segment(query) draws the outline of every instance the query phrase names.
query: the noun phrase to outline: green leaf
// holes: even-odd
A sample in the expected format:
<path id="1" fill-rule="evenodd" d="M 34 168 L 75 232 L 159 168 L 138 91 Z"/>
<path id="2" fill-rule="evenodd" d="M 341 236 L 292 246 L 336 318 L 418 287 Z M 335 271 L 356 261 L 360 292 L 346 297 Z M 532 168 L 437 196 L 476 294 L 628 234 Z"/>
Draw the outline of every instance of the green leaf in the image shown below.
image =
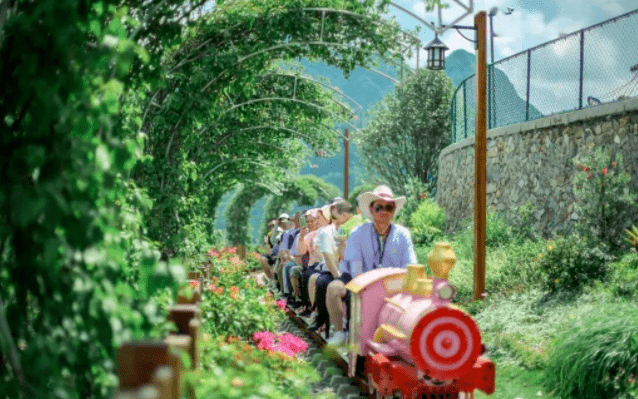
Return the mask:
<path id="1" fill-rule="evenodd" d="M 97 163 L 101 170 L 105 171 L 111 168 L 111 161 L 110 154 L 107 149 L 104 145 L 100 144 L 95 150 L 95 154 Z"/>

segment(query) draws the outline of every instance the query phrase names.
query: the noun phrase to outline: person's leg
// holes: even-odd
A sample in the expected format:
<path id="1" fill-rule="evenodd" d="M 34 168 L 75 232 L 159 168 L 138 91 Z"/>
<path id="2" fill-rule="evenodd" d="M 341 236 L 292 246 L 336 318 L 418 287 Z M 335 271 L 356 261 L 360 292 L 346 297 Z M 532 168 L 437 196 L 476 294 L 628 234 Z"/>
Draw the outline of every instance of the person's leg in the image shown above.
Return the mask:
<path id="1" fill-rule="evenodd" d="M 311 306 L 315 307 L 316 286 L 316 282 L 320 275 L 320 273 L 316 273 L 312 275 L 311 274 L 308 285 L 308 292 Z"/>
<path id="2" fill-rule="evenodd" d="M 284 294 L 288 294 L 291 295 L 290 282 L 290 275 L 289 271 L 292 266 L 290 261 L 284 265 L 282 272 L 283 276 L 283 290 Z"/>
<path id="3" fill-rule="evenodd" d="M 302 269 L 301 266 L 293 266 L 295 267 L 291 268 L 290 275 L 290 280 L 293 292 L 293 295 L 298 298 L 302 297 L 301 296 L 300 287 L 300 281 Z"/>
<path id="4" fill-rule="evenodd" d="M 283 275 L 284 270 L 284 266 L 285 266 L 281 260 L 279 260 L 278 263 L 277 274 L 276 274 L 282 294 L 285 294 L 284 283 L 284 273 Z"/>
<path id="5" fill-rule="evenodd" d="M 317 280 L 316 285 L 316 305 L 318 313 L 317 321 L 317 325 L 321 326 L 327 322 L 329 318 L 328 310 L 326 304 L 327 294 L 327 290 L 329 285 L 334 279 L 333 275 L 329 272 L 323 272 Z"/>
<path id="6" fill-rule="evenodd" d="M 343 331 L 343 315 L 342 298 L 346 296 L 347 291 L 342 280 L 335 280 L 330 282 L 327 288 L 327 295 L 326 300 L 327 308 L 331 324 L 335 326 L 335 332 Z"/>
<path id="7" fill-rule="evenodd" d="M 345 287 L 345 285 L 352 280 L 352 276 L 348 273 L 344 273 L 337 279 L 331 282 L 328 286 L 326 302 L 331 324 L 333 324 L 335 328 L 335 332 L 343 331 L 343 305 L 342 301 L 346 296 L 348 292 Z"/>

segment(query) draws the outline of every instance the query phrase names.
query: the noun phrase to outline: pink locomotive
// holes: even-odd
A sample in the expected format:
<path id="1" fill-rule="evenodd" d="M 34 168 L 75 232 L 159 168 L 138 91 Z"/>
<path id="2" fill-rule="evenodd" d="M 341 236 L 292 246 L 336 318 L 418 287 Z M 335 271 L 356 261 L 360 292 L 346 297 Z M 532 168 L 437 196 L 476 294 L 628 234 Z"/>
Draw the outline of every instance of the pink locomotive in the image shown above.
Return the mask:
<path id="1" fill-rule="evenodd" d="M 355 277 L 346 287 L 351 293 L 351 309 L 349 343 L 349 376 L 355 376 L 357 360 L 363 357 L 370 393 L 376 393 L 376 398 L 393 397 L 395 393 L 400 393 L 402 398 L 455 399 L 462 393 L 471 397 L 476 388 L 488 394 L 494 393 L 495 364 L 482 355 L 483 349 L 480 331 L 471 316 L 451 303 L 457 289 L 447 281 L 447 276 L 457 260 L 448 243 L 437 243 L 428 260 L 435 278 L 428 278 L 423 265 L 409 265 L 407 269 L 389 268 L 379 268 Z"/>

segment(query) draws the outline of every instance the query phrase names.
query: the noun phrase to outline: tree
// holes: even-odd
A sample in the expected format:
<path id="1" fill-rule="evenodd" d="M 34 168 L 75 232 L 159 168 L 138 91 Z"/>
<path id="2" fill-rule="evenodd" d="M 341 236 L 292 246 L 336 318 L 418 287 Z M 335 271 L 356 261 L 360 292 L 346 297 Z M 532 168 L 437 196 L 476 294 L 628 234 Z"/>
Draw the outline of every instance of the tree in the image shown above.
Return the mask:
<path id="1" fill-rule="evenodd" d="M 425 184 L 433 183 L 438 173 L 438 157 L 442 149 L 450 143 L 449 131 L 450 125 L 449 111 L 453 88 L 451 81 L 444 72 L 422 69 L 417 73 L 411 76 L 396 88 L 396 92 L 385 97 L 368 113 L 372 120 L 355 139 L 363 165 L 379 176 L 381 180 L 396 190 L 403 190 L 410 178 L 415 178 Z"/>

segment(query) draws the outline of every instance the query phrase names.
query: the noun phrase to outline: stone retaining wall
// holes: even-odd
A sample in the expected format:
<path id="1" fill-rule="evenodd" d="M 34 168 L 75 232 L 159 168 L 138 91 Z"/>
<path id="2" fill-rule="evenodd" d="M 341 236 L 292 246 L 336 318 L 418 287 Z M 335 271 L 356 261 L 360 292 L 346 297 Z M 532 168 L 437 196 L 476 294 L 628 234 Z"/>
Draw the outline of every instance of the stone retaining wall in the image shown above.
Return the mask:
<path id="1" fill-rule="evenodd" d="M 632 99 L 556 115 L 515 125 L 489 130 L 487 134 L 487 199 L 488 211 L 495 211 L 507 218 L 511 217 L 518 206 L 530 202 L 538 208 L 534 216 L 537 230 L 545 235 L 564 229 L 569 230 L 579 218 L 574 209 L 574 197 L 572 189 L 576 169 L 571 160 L 591 143 L 623 154 L 625 170 L 632 176 L 632 190 L 638 190 L 638 99 Z M 474 136 L 444 148 L 439 157 L 439 174 L 437 192 L 437 201 L 447 212 L 449 231 L 458 228 L 463 218 L 473 218 L 474 194 Z"/>

